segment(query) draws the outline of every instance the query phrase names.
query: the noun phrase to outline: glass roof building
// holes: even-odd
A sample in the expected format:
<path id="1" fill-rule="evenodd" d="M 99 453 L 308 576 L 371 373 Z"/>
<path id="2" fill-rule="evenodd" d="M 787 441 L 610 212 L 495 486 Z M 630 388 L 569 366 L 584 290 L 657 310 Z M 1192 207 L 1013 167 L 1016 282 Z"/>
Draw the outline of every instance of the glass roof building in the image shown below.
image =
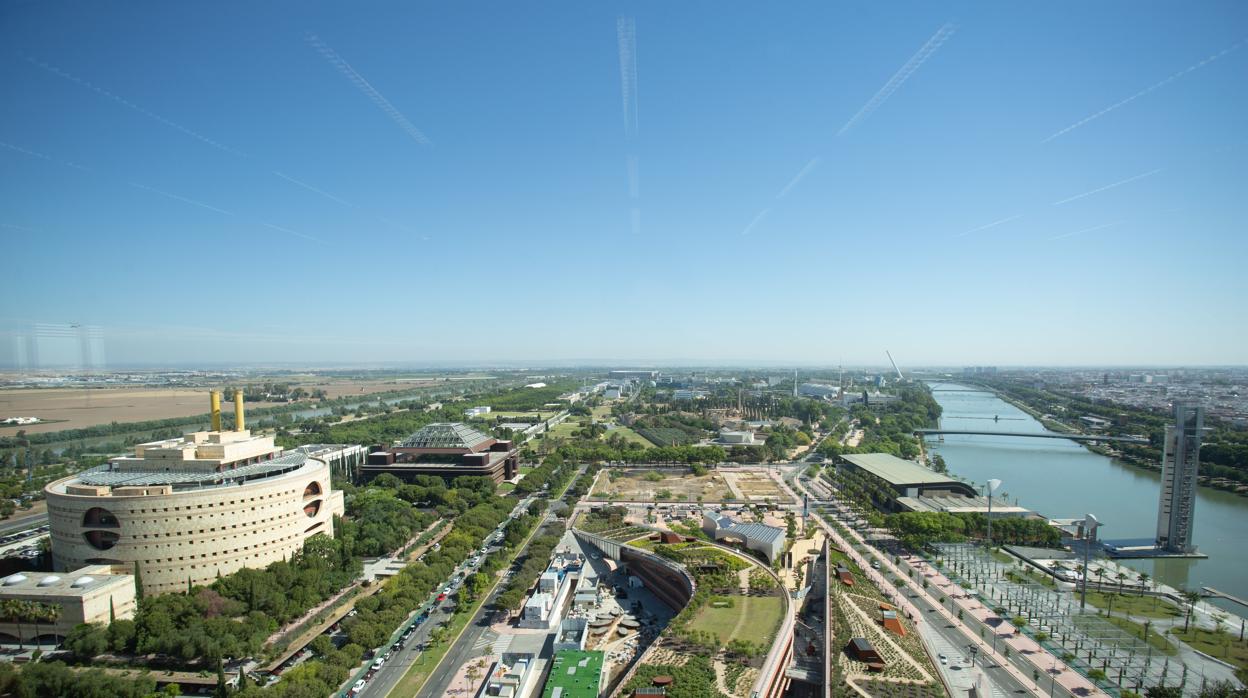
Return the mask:
<path id="1" fill-rule="evenodd" d="M 365 481 L 385 472 L 409 481 L 418 475 L 431 475 L 449 480 L 463 476 L 487 477 L 498 483 L 515 478 L 518 471 L 518 452 L 511 441 L 496 439 L 460 422 L 428 424 L 391 447 L 374 446 L 360 470 Z"/>

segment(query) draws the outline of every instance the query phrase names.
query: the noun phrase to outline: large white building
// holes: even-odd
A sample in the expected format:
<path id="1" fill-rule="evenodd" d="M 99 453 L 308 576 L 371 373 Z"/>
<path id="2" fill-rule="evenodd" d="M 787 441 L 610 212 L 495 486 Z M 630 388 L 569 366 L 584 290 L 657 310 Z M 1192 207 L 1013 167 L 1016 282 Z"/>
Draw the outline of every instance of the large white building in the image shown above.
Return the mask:
<path id="1" fill-rule="evenodd" d="M 189 584 L 203 585 L 245 567 L 258 568 L 296 555 L 308 537 L 320 533 L 333 536 L 332 517 L 344 513 L 343 492 L 331 490 L 329 463 L 300 450 L 284 453 L 269 436 L 253 435 L 244 426 L 241 398 L 236 399 L 236 431 L 220 431 L 217 393 L 213 393 L 214 430 L 138 445 L 133 456 L 117 457 L 105 465 L 50 483 L 45 489 L 50 524 L 54 570 L 63 571 L 104 564 L 121 573 L 139 573 L 145 594 L 185 590 Z"/>

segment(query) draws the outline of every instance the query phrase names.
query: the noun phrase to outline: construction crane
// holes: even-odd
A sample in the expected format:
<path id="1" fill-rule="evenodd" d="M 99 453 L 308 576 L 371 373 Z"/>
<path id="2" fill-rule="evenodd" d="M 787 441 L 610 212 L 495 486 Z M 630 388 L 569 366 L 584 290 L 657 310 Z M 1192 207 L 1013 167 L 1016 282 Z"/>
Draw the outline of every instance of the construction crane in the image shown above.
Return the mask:
<path id="1" fill-rule="evenodd" d="M 904 376 L 898 367 L 890 352 L 886 349 L 886 353 L 897 375 L 898 380 L 904 380 Z"/>

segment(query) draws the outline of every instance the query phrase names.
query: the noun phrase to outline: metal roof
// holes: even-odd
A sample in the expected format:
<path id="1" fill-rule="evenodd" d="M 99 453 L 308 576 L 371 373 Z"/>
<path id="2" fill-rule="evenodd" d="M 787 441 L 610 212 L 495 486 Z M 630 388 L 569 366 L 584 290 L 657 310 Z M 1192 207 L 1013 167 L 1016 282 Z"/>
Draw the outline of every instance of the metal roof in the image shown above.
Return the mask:
<path id="1" fill-rule="evenodd" d="M 931 470 L 915 462 L 899 458 L 890 454 L 880 453 L 870 454 L 847 454 L 839 457 L 894 485 L 935 484 L 957 482 L 944 475 Z"/>
<path id="2" fill-rule="evenodd" d="M 310 458 L 304 453 L 294 452 L 266 461 L 219 472 L 204 472 L 148 470 L 142 471 L 114 471 L 108 464 L 78 474 L 77 481 L 85 485 L 114 487 L 172 485 L 178 490 L 192 486 L 214 486 L 271 476 L 298 469 Z"/>
<path id="3" fill-rule="evenodd" d="M 487 441 L 491 438 L 477 430 L 462 423 L 436 423 L 425 426 L 400 443 L 399 448 L 471 449 Z"/>

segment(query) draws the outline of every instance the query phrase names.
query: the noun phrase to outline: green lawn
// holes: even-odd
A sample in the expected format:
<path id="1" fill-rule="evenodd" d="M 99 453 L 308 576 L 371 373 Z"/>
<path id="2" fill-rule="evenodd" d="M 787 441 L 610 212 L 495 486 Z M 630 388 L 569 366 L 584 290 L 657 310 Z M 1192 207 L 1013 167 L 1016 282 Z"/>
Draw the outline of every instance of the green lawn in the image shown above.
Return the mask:
<path id="1" fill-rule="evenodd" d="M 516 486 L 515 484 L 508 482 L 504 482 L 499 484 L 497 488 L 497 492 L 501 494 L 505 494 L 510 492 L 514 490 Z"/>
<path id="2" fill-rule="evenodd" d="M 709 632 L 719 637 L 720 642 L 725 644 L 734 639 L 743 639 L 762 644 L 769 645 L 780 623 L 783 610 L 783 600 L 776 596 L 730 596 L 734 603 L 732 608 L 715 608 L 709 602 L 700 609 L 689 625 L 689 629 Z M 745 620 L 737 631 L 738 620 L 744 616 Z"/>
<path id="3" fill-rule="evenodd" d="M 1147 643 L 1157 650 L 1169 655 L 1177 655 L 1177 650 L 1161 635 L 1154 629 L 1150 627 L 1148 631 Z M 1107 620 L 1138 639 L 1144 639 L 1144 626 L 1124 618 L 1114 617 L 1108 617 Z"/>
<path id="4" fill-rule="evenodd" d="M 548 431 L 545 436 L 551 438 L 571 438 L 573 432 L 582 428 L 579 421 L 570 419 L 557 425 Z"/>
<path id="5" fill-rule="evenodd" d="M 1154 597 L 1114 594 L 1112 600 L 1112 608 L 1115 613 L 1126 613 L 1133 616 L 1162 619 L 1182 618 L 1183 614 L 1179 609 L 1169 602 Z M 1109 595 L 1097 591 L 1089 590 L 1087 594 L 1088 603 L 1107 610 L 1110 606 Z"/>
<path id="6" fill-rule="evenodd" d="M 611 406 L 607 405 L 592 408 L 592 415 L 593 419 L 600 421 L 610 416 L 611 412 Z"/>
<path id="7" fill-rule="evenodd" d="M 608 437 L 612 435 L 617 434 L 626 439 L 627 441 L 639 444 L 646 447 L 652 446 L 651 442 L 643 437 L 631 428 L 622 426 L 615 429 L 610 430 L 603 436 Z"/>
<path id="8" fill-rule="evenodd" d="M 1212 656 L 1235 665 L 1242 670 L 1248 668 L 1248 640 L 1242 641 L 1237 640 L 1238 635 L 1229 633 L 1217 633 L 1207 630 L 1193 627 L 1185 633 L 1181 626 L 1172 631 L 1173 636 L 1183 641 L 1193 648 Z"/>

